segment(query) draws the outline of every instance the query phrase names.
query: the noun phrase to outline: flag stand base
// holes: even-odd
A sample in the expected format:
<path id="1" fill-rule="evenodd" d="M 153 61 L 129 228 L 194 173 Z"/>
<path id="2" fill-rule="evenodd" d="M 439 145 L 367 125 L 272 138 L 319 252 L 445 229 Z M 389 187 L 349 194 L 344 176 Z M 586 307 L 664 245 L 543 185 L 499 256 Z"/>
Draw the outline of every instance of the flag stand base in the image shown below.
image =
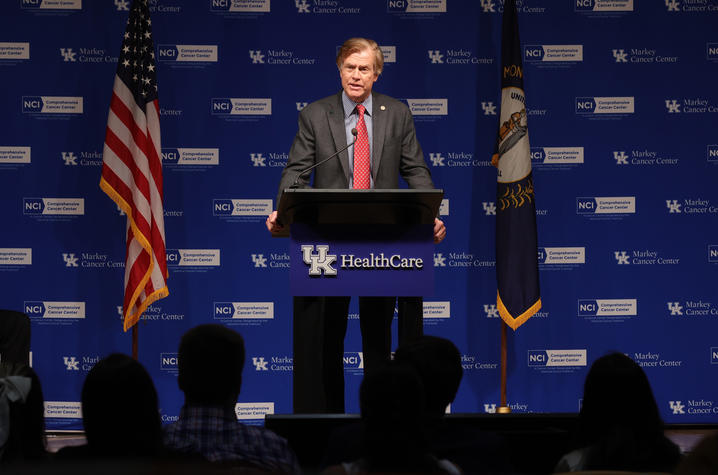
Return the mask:
<path id="1" fill-rule="evenodd" d="M 510 407 L 506 406 L 499 406 L 496 411 L 496 413 L 503 414 L 507 414 L 511 413 L 511 411 Z"/>

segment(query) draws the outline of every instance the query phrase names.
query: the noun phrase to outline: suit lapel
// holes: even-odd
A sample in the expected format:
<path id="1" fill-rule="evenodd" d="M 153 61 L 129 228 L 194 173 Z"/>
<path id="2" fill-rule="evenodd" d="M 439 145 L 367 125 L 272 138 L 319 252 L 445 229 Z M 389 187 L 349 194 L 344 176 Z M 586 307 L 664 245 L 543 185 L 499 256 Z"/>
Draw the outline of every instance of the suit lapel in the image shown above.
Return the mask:
<path id="1" fill-rule="evenodd" d="M 373 129 L 372 164 L 371 170 L 373 179 L 376 184 L 377 175 L 382 155 L 387 123 L 387 111 L 381 95 L 372 93 L 372 125 Z"/>
<path id="2" fill-rule="evenodd" d="M 327 111 L 327 118 L 335 147 L 335 151 L 347 146 L 347 140 L 344 122 L 344 114 L 340 92 L 335 96 L 336 100 L 330 106 Z M 349 170 L 348 151 L 343 151 L 338 157 L 340 161 L 347 183 L 349 179 Z M 317 157 L 317 159 L 324 159 L 327 157 Z"/>

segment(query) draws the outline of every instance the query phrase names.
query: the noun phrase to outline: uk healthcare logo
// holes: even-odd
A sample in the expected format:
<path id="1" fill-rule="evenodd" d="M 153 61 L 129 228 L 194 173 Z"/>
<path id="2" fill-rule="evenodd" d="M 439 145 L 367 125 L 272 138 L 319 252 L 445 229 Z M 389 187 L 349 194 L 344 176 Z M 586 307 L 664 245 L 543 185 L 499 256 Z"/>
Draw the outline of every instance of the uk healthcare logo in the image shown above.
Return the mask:
<path id="1" fill-rule="evenodd" d="M 265 55 L 261 53 L 263 52 L 260 50 L 249 50 L 249 55 L 252 61 L 252 64 L 263 64 L 266 62 L 264 61 Z"/>
<path id="2" fill-rule="evenodd" d="M 67 372 L 68 371 L 79 371 L 79 362 L 75 356 L 68 357 L 66 356 L 64 357 L 63 358 L 63 362 L 66 367 Z"/>
<path id="3" fill-rule="evenodd" d="M 266 167 L 266 157 L 264 157 L 262 153 L 250 153 L 250 158 L 254 167 Z"/>
<path id="4" fill-rule="evenodd" d="M 679 302 L 667 302 L 667 306 L 671 316 L 679 316 L 683 315 L 683 306 L 681 306 Z"/>
<path id="5" fill-rule="evenodd" d="M 72 152 L 61 152 L 62 157 L 65 166 L 76 166 L 78 165 L 77 160 L 77 156 Z"/>
<path id="6" fill-rule="evenodd" d="M 442 253 L 434 253 L 433 259 L 434 261 L 434 267 L 446 267 L 446 258 L 444 257 Z"/>
<path id="7" fill-rule="evenodd" d="M 297 12 L 301 14 L 304 13 L 310 13 L 310 9 L 309 11 L 310 6 L 307 0 L 295 0 L 295 7 L 297 8 Z"/>
<path id="8" fill-rule="evenodd" d="M 445 55 L 441 54 L 440 50 L 428 50 L 428 54 L 429 58 L 430 59 L 432 64 L 443 64 L 444 62 L 443 58 L 444 56 Z"/>
<path id="9" fill-rule="evenodd" d="M 314 253 L 315 249 L 315 245 L 302 245 L 301 248 L 303 262 L 309 266 L 309 276 L 316 276 L 324 275 L 329 276 L 337 276 L 337 270 L 330 265 L 337 261 L 337 256 L 332 254 L 328 254 L 329 250 L 329 245 L 316 245 L 316 253 Z"/>
<path id="10" fill-rule="evenodd" d="M 445 166 L 445 158 L 440 152 L 438 153 L 430 153 L 429 156 L 433 166 L 441 167 Z"/>
<path id="11" fill-rule="evenodd" d="M 628 163 L 628 156 L 625 151 L 613 151 L 613 156 L 616 161 L 617 166 L 618 165 L 627 165 Z"/>
<path id="12" fill-rule="evenodd" d="M 74 253 L 62 253 L 63 261 L 65 262 L 65 266 L 68 267 L 79 267 L 78 260 L 80 259 L 76 257 Z"/>
<path id="13" fill-rule="evenodd" d="M 679 400 L 677 401 L 669 401 L 669 406 L 671 410 L 674 415 L 685 414 L 685 405 L 681 403 L 683 402 Z"/>
<path id="14" fill-rule="evenodd" d="M 62 57 L 64 62 L 75 62 L 77 61 L 76 54 L 78 54 L 74 52 L 72 48 L 60 48 L 60 53 Z"/>
<path id="15" fill-rule="evenodd" d="M 264 357 L 252 357 L 252 362 L 254 366 L 256 371 L 267 371 L 269 370 L 268 366 L 268 362 L 266 361 Z"/>
<path id="16" fill-rule="evenodd" d="M 616 63 L 627 63 L 628 61 L 627 56 L 628 56 L 624 49 L 613 49 L 612 52 Z"/>
<path id="17" fill-rule="evenodd" d="M 484 304 L 483 307 L 486 318 L 499 318 L 499 313 L 496 304 Z"/>
<path id="18" fill-rule="evenodd" d="M 682 213 L 682 205 L 677 201 L 679 200 L 666 200 L 666 205 L 669 213 Z"/>
<path id="19" fill-rule="evenodd" d="M 496 214 L 496 206 L 495 202 L 482 202 L 482 206 L 485 214 L 487 216 L 493 215 L 494 217 Z"/>
<path id="20" fill-rule="evenodd" d="M 251 254 L 251 258 L 255 268 L 266 268 L 267 266 L 267 260 L 264 256 L 263 254 Z"/>
<path id="21" fill-rule="evenodd" d="M 616 260 L 618 265 L 626 265 L 630 264 L 629 257 L 629 256 L 626 251 L 614 251 L 614 256 Z"/>
<path id="22" fill-rule="evenodd" d="M 668 113 L 681 113 L 681 106 L 677 99 L 671 99 L 669 100 L 665 100 L 665 106 L 666 108 Z"/>
<path id="23" fill-rule="evenodd" d="M 482 101 L 481 104 L 482 109 L 484 115 L 496 115 L 496 107 L 493 102 L 490 101 L 486 102 Z"/>

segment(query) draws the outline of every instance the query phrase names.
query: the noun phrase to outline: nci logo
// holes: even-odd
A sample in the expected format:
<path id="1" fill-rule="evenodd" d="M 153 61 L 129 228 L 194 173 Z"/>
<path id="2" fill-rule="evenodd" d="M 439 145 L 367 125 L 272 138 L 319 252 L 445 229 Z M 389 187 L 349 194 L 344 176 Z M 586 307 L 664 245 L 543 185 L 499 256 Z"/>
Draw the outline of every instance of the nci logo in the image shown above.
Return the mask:
<path id="1" fill-rule="evenodd" d="M 587 362 L 587 349 L 557 350 L 548 349 L 546 350 L 528 350 L 528 367 L 571 367 L 586 366 Z"/>

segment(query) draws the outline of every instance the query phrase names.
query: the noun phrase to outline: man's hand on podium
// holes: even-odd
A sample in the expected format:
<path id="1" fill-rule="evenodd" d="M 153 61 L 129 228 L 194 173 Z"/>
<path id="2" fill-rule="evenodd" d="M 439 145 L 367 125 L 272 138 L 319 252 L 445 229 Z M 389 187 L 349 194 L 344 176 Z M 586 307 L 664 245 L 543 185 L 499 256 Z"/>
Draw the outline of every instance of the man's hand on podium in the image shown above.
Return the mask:
<path id="1" fill-rule="evenodd" d="M 276 233 L 282 231 L 284 227 L 277 219 L 277 211 L 273 211 L 268 217 L 266 221 L 266 225 L 268 230 L 272 233 Z"/>
<path id="2" fill-rule="evenodd" d="M 434 233 L 434 243 L 438 244 L 445 238 L 446 234 L 446 228 L 442 220 L 435 218 L 433 231 Z"/>

